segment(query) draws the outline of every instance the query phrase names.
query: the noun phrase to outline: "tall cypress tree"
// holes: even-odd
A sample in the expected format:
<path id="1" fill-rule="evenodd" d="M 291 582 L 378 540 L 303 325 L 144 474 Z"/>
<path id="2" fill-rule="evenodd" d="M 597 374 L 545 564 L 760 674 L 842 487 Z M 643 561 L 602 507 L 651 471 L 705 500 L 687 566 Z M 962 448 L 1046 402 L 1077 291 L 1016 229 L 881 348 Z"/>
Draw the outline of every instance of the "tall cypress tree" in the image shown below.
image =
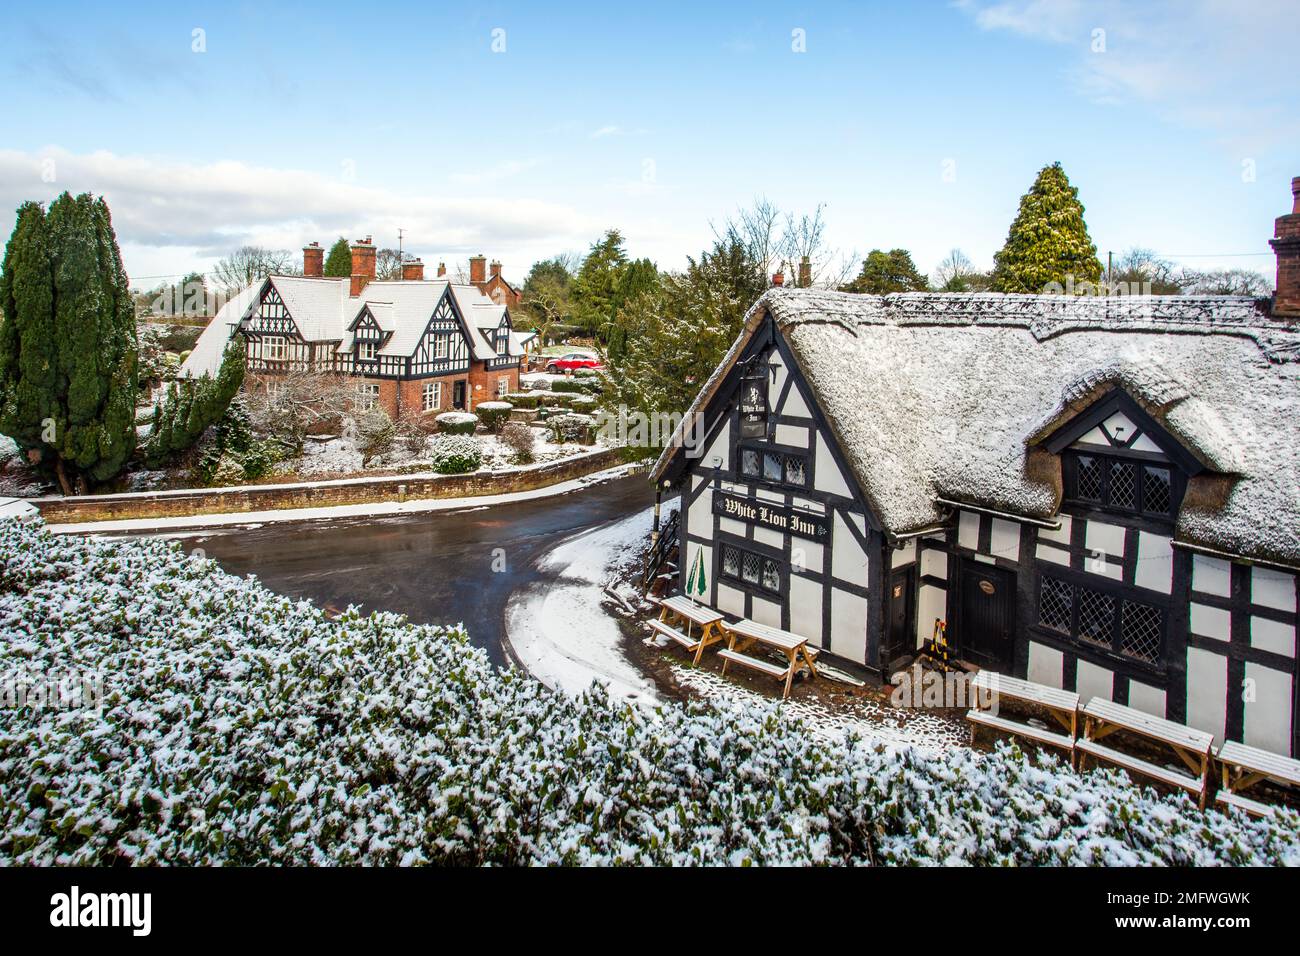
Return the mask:
<path id="1" fill-rule="evenodd" d="M 207 374 L 196 380 L 171 383 L 162 402 L 155 404 L 152 427 L 145 451 L 146 460 L 150 467 L 158 467 L 174 456 L 192 447 L 209 427 L 221 419 L 243 383 L 245 366 L 243 349 L 238 340 L 233 340 L 226 348 L 221 365 L 215 378 Z"/>
<path id="2" fill-rule="evenodd" d="M 0 338 L 0 427 L 42 462 L 52 467 L 65 493 L 70 493 L 74 481 L 84 491 L 89 481 L 104 481 L 120 472 L 135 447 L 135 403 L 138 391 L 136 329 L 133 304 L 106 203 L 87 194 L 75 197 L 64 192 L 41 218 L 25 204 L 6 253 L 0 296 L 8 328 Z"/>
<path id="3" fill-rule="evenodd" d="M 1089 236 L 1084 219 L 1084 208 L 1060 164 L 1054 163 L 1039 172 L 1032 187 L 1021 199 L 1017 216 L 1011 225 L 1005 245 L 995 256 L 993 287 L 996 292 L 1043 293 L 1053 283 L 1061 289 L 1084 282 L 1099 282 L 1102 270 L 1096 248 Z"/>
<path id="4" fill-rule="evenodd" d="M 351 248 L 346 239 L 340 237 L 330 248 L 323 267 L 323 275 L 327 277 L 350 277 L 352 270 Z"/>

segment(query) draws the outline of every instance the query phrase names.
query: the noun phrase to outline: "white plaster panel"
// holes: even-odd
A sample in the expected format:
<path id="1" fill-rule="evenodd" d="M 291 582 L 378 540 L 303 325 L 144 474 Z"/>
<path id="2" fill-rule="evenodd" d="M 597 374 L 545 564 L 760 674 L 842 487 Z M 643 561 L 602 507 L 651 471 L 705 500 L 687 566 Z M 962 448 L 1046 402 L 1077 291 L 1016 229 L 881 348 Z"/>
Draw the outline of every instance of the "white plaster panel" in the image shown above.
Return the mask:
<path id="1" fill-rule="evenodd" d="M 1252 603 L 1271 608 L 1295 613 L 1296 607 L 1296 584 L 1294 576 L 1287 573 L 1254 566 L 1251 571 L 1251 599 Z"/>
<path id="2" fill-rule="evenodd" d="M 751 619 L 768 626 L 781 629 L 781 604 L 755 596 L 752 601 Z"/>
<path id="3" fill-rule="evenodd" d="M 1295 656 L 1296 635 L 1294 626 L 1290 625 L 1253 615 L 1250 619 L 1250 640 L 1251 646 L 1291 657 Z"/>
<path id="4" fill-rule="evenodd" d="M 917 637 L 916 646 L 920 647 L 924 641 L 930 639 L 933 635 L 935 619 L 946 619 L 946 591 L 932 585 L 921 585 L 919 594 L 917 616 Z"/>
<path id="5" fill-rule="evenodd" d="M 754 540 L 758 542 L 778 549 L 783 547 L 784 543 L 784 534 L 779 531 L 761 526 L 756 525 L 754 529 Z"/>
<path id="6" fill-rule="evenodd" d="M 719 520 L 719 529 L 724 532 L 730 533 L 743 538 L 746 534 L 746 525 L 738 520 L 724 517 Z"/>
<path id="7" fill-rule="evenodd" d="M 1205 649 L 1189 646 L 1187 653 L 1187 725 L 1214 735 L 1217 743 L 1222 743 L 1226 718 L 1227 672 L 1227 657 Z"/>
<path id="8" fill-rule="evenodd" d="M 815 441 L 816 448 L 815 457 L 815 488 L 820 491 L 838 495 L 845 498 L 852 497 L 852 493 L 846 480 L 834 458 L 824 437 L 819 434 Z"/>
<path id="9" fill-rule="evenodd" d="M 867 600 L 834 587 L 832 591 L 831 624 L 831 652 L 858 663 L 865 663 L 867 620 Z"/>
<path id="10" fill-rule="evenodd" d="M 1038 544 L 1035 550 L 1036 557 L 1040 560 L 1046 561 L 1064 566 L 1069 566 L 1071 557 L 1069 551 L 1046 544 Z"/>
<path id="11" fill-rule="evenodd" d="M 1058 688 L 1063 687 L 1064 657 L 1063 652 L 1047 645 L 1031 641 L 1029 644 L 1028 655 L 1027 680 Z"/>
<path id="12" fill-rule="evenodd" d="M 846 525 L 840 512 L 835 512 L 832 542 L 831 568 L 833 576 L 845 581 L 865 587 L 868 582 L 868 558 L 852 533 Z"/>
<path id="13" fill-rule="evenodd" d="M 1107 700 L 1113 700 L 1114 674 L 1109 669 L 1079 658 L 1076 667 L 1076 691 L 1079 695 L 1081 708 L 1095 696 Z"/>
<path id="14" fill-rule="evenodd" d="M 1244 675 L 1247 682 L 1253 682 L 1254 698 L 1243 703 L 1243 742 L 1248 745 L 1290 756 L 1293 694 L 1291 674 L 1247 661 Z"/>
<path id="15" fill-rule="evenodd" d="M 717 600 L 715 606 L 717 610 L 736 616 L 743 617 L 745 613 L 744 604 L 744 592 L 720 583 L 717 587 Z"/>
<path id="16" fill-rule="evenodd" d="M 1123 558 L 1124 552 L 1125 528 L 1094 520 L 1089 520 L 1086 525 L 1085 536 L 1085 547 L 1090 553 L 1101 552 L 1112 557 Z"/>
<path id="17" fill-rule="evenodd" d="M 1171 541 L 1169 537 L 1141 531 L 1139 535 L 1135 582 L 1137 586 L 1159 591 L 1168 594 L 1172 589 L 1172 580 L 1173 558 Z"/>
<path id="18" fill-rule="evenodd" d="M 1129 706 L 1148 714 L 1164 719 L 1166 715 L 1166 693 L 1163 689 L 1144 684 L 1138 681 L 1130 680 L 1129 685 Z"/>
<path id="19" fill-rule="evenodd" d="M 978 544 L 980 515 L 972 512 L 961 511 L 959 515 L 958 532 L 958 546 L 976 551 Z"/>
<path id="20" fill-rule="evenodd" d="M 920 574 L 947 579 L 948 555 L 944 552 L 922 548 Z"/>
<path id="21" fill-rule="evenodd" d="M 775 443 L 806 449 L 808 445 L 809 429 L 805 427 L 778 423 L 775 430 Z"/>
<path id="22" fill-rule="evenodd" d="M 1227 609 L 1216 608 L 1193 602 L 1190 606 L 1190 631 L 1195 634 L 1224 641 L 1230 640 L 1230 613 Z"/>
<path id="23" fill-rule="evenodd" d="M 791 574 L 790 580 L 789 595 L 791 629 L 818 647 L 822 647 L 822 588 L 819 582 Z"/>
<path id="24" fill-rule="evenodd" d="M 895 568 L 902 567 L 915 562 L 917 549 L 916 545 L 916 541 L 913 539 L 906 542 L 902 548 L 896 549 L 891 549 L 891 567 Z"/>
<path id="25" fill-rule="evenodd" d="M 792 539 L 791 558 L 791 563 L 793 567 L 820 574 L 823 570 L 824 558 L 824 550 L 822 544 L 796 537 Z"/>
<path id="26" fill-rule="evenodd" d="M 1038 539 L 1065 545 L 1070 545 L 1072 519 L 1071 515 L 1056 515 L 1062 526 L 1055 530 L 1044 528 L 1038 529 Z"/>
<path id="27" fill-rule="evenodd" d="M 1203 593 L 1224 597 L 1230 597 L 1230 563 L 1224 560 L 1198 554 L 1193 556 L 1192 566 L 1192 588 Z"/>
<path id="28" fill-rule="evenodd" d="M 997 557 L 1012 561 L 1019 562 L 1019 551 L 1020 527 L 1018 523 L 994 517 L 992 521 L 990 542 L 992 554 Z"/>

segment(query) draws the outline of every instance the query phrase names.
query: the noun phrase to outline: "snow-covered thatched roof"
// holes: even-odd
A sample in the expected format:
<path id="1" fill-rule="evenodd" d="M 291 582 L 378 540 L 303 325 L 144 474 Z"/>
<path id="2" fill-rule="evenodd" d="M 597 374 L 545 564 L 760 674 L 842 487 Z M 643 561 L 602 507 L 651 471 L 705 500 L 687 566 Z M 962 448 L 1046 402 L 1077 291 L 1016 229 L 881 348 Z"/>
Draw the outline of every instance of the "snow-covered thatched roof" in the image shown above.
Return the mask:
<path id="1" fill-rule="evenodd" d="M 1264 560 L 1300 565 L 1300 432 L 1293 418 L 1300 409 L 1300 327 L 1269 317 L 1254 299 L 1235 297 L 1089 297 L 916 293 L 870 296 L 801 289 L 773 289 L 752 307 L 744 331 L 697 399 L 688 421 L 708 404 L 753 332 L 769 313 L 784 336 L 875 514 L 887 531 L 902 535 L 944 519 L 943 498 L 1044 520 L 1054 515 L 1061 498 L 1060 461 L 1037 444 L 1088 405 L 1117 387 L 1130 395 L 1207 469 L 1191 480 L 1175 532 L 1180 541 Z M 657 479 L 665 473 L 681 440 L 679 432 L 654 469 Z"/>

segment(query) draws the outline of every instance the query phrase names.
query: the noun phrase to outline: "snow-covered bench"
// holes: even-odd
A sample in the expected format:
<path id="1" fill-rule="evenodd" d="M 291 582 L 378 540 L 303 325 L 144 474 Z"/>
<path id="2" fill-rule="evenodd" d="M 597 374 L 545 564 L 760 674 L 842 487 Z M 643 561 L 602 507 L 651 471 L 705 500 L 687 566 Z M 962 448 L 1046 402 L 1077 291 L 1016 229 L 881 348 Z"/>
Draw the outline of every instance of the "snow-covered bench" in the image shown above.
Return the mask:
<path id="1" fill-rule="evenodd" d="M 1218 748 L 1215 756 L 1221 770 L 1221 787 L 1216 797 L 1217 802 L 1242 809 L 1253 815 L 1260 816 L 1272 815 L 1274 807 L 1242 795 L 1242 791 L 1266 780 L 1288 787 L 1300 787 L 1300 761 L 1233 741 L 1227 741 Z"/>
<path id="2" fill-rule="evenodd" d="M 806 666 L 813 676 L 817 676 L 816 665 L 817 649 L 808 647 L 808 638 L 747 619 L 724 625 L 729 637 L 728 647 L 718 652 L 718 656 L 724 661 L 722 671 L 725 676 L 728 664 L 733 663 L 761 672 L 784 682 L 783 699 L 788 698 L 794 673 Z M 787 661 L 784 666 L 743 653 L 755 643 L 759 643 L 785 654 Z"/>
<path id="3" fill-rule="evenodd" d="M 1023 736 L 1040 744 L 1062 748 L 1072 753 L 1077 735 L 1078 693 L 1071 692 L 989 671 L 979 671 L 971 681 L 973 707 L 966 715 L 971 724 L 971 743 L 975 744 L 978 728 L 982 726 L 1001 732 Z M 1066 733 L 1056 732 L 1019 720 L 1014 720 L 981 708 L 980 690 L 986 693 L 992 706 L 1000 709 L 1004 699 L 1030 704 L 1042 708 L 1061 724 Z"/>
<path id="4" fill-rule="evenodd" d="M 1085 768 L 1087 757 L 1108 762 L 1134 773 L 1189 792 L 1197 797 L 1198 805 L 1203 809 L 1206 801 L 1213 735 L 1100 698 L 1095 697 L 1082 709 L 1085 720 L 1084 738 L 1077 740 L 1075 745 L 1080 770 Z M 1166 767 L 1099 743 L 1101 739 L 1120 731 L 1128 732 L 1172 751 L 1188 769 Z"/>

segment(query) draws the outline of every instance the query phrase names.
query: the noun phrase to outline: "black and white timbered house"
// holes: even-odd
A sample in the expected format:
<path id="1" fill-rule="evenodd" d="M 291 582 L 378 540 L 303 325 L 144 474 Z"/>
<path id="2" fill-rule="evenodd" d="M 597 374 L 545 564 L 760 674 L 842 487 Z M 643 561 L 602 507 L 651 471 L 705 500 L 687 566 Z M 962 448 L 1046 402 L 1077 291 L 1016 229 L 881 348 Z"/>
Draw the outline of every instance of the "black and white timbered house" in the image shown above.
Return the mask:
<path id="1" fill-rule="evenodd" d="M 740 337 L 702 391 L 653 473 L 656 481 L 681 493 L 679 574 L 704 604 L 802 634 L 827 652 L 887 677 L 911 658 L 941 620 L 957 656 L 974 664 L 1123 703 L 1229 738 L 1289 755 L 1300 753 L 1296 634 L 1300 533 L 1300 323 L 1268 315 L 1267 300 L 1215 297 L 1090 297 L 916 293 L 878 297 L 799 289 L 772 289 L 752 308 Z"/>

